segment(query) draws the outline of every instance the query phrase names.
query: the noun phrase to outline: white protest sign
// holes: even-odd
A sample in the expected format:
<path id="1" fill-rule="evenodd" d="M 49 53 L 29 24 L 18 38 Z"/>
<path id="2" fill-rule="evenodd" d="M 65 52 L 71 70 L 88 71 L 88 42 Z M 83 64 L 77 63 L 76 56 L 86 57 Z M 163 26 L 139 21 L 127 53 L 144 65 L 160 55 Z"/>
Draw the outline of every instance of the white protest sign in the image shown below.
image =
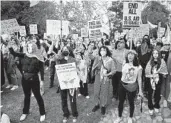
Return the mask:
<path id="1" fill-rule="evenodd" d="M 102 30 L 101 32 L 102 25 L 100 20 L 92 20 L 94 21 L 90 21 L 88 22 L 89 34 L 89 38 L 94 39 L 95 37 L 95 39 L 103 37 L 102 36 Z"/>
<path id="2" fill-rule="evenodd" d="M 25 26 L 20 26 L 20 31 L 19 29 L 20 36 L 26 36 L 26 31 Z"/>
<path id="3" fill-rule="evenodd" d="M 79 74 L 80 80 L 84 83 L 88 82 L 87 81 L 87 68 L 86 61 L 85 60 L 81 60 L 79 66 Z"/>
<path id="4" fill-rule="evenodd" d="M 81 37 L 88 37 L 88 32 L 87 28 L 81 28 Z"/>
<path id="5" fill-rule="evenodd" d="M 59 20 L 46 20 L 46 30 L 47 34 L 49 34 L 60 35 L 61 33 L 61 21 Z M 68 35 L 69 33 L 69 26 L 68 28 L 69 24 L 69 21 L 62 21 L 62 34 L 64 35 Z"/>
<path id="6" fill-rule="evenodd" d="M 18 23 L 16 19 L 10 19 L 6 20 L 2 20 L 1 23 L 1 34 L 13 34 L 15 32 L 19 32 L 20 28 Z"/>
<path id="7" fill-rule="evenodd" d="M 69 64 L 65 64 L 55 65 L 56 71 L 58 78 L 61 90 L 67 89 L 76 88 L 80 87 L 80 80 L 78 76 L 75 63 L 67 63 Z"/>
<path id="8" fill-rule="evenodd" d="M 38 34 L 37 28 L 37 24 L 30 24 L 29 26 L 30 30 L 30 34 Z"/>
<path id="9" fill-rule="evenodd" d="M 141 17 L 142 3 L 138 2 L 124 2 L 123 5 L 123 26 L 126 27 L 139 27 L 139 26 L 141 22 Z"/>
<path id="10" fill-rule="evenodd" d="M 78 34 L 73 34 L 73 36 L 72 36 L 74 40 L 78 39 Z"/>

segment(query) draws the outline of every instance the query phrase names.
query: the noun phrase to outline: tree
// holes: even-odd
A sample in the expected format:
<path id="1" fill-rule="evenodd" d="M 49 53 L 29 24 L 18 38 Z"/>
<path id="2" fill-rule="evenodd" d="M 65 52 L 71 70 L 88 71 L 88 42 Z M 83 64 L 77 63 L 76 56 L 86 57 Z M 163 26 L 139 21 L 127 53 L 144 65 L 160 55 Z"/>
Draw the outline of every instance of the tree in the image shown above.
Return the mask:
<path id="1" fill-rule="evenodd" d="M 142 20 L 142 23 L 146 24 L 148 20 L 150 23 L 151 21 L 151 23 L 156 25 L 160 22 L 161 22 L 161 26 L 164 27 L 166 27 L 166 23 L 168 22 L 169 13 L 170 13 L 166 6 L 161 4 L 161 3 L 156 1 L 152 1 L 150 2 L 149 2 L 147 6 L 146 6 L 142 12 L 141 16 Z"/>

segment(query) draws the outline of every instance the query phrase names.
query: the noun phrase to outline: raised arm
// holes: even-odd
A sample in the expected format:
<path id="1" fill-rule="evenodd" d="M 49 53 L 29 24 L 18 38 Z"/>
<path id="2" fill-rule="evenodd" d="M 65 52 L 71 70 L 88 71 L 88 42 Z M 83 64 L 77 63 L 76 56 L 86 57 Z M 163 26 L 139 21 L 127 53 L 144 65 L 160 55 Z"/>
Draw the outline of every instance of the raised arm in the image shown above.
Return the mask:
<path id="1" fill-rule="evenodd" d="M 18 53 L 13 50 L 13 48 L 9 48 L 10 53 L 14 56 L 17 57 L 24 58 L 24 55 L 26 54 L 22 53 Z"/>

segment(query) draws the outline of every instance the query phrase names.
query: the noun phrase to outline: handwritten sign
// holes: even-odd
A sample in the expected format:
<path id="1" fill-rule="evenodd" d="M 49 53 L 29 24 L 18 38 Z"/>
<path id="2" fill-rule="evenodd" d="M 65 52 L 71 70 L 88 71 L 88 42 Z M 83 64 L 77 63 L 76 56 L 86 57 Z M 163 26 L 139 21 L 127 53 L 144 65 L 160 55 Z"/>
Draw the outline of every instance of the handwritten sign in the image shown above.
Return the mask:
<path id="1" fill-rule="evenodd" d="M 49 34 L 60 35 L 61 33 L 61 21 L 59 20 L 46 20 L 46 30 L 47 34 Z M 62 34 L 64 35 L 68 35 L 69 33 L 69 21 L 64 21 L 63 19 L 62 24 Z"/>
<path id="2" fill-rule="evenodd" d="M 37 28 L 37 24 L 31 24 L 29 25 L 30 29 L 30 34 L 38 34 Z"/>
<path id="3" fill-rule="evenodd" d="M 101 32 L 102 25 L 100 20 L 92 20 L 94 21 L 90 21 L 88 22 L 89 34 L 89 38 L 94 39 L 95 37 L 95 39 L 103 37 L 102 36 L 102 30 Z"/>
<path id="4" fill-rule="evenodd" d="M 88 32 L 87 28 L 81 28 L 81 37 L 88 37 Z"/>
<path id="5" fill-rule="evenodd" d="M 2 20 L 1 23 L 1 34 L 13 34 L 15 32 L 19 32 L 20 28 L 18 23 L 16 19 L 10 19 L 6 20 Z"/>
<path id="6" fill-rule="evenodd" d="M 123 5 L 123 26 L 126 27 L 139 27 L 141 20 L 141 15 L 142 3 L 136 2 L 124 2 Z"/>
<path id="7" fill-rule="evenodd" d="M 19 29 L 20 36 L 26 36 L 26 31 L 25 26 L 20 26 L 20 31 Z"/>
<path id="8" fill-rule="evenodd" d="M 67 64 L 63 64 L 57 65 L 55 66 L 57 75 L 58 77 L 59 82 L 61 90 L 67 89 L 76 88 L 80 87 L 80 80 L 77 74 L 76 66 L 75 63 L 69 63 Z"/>

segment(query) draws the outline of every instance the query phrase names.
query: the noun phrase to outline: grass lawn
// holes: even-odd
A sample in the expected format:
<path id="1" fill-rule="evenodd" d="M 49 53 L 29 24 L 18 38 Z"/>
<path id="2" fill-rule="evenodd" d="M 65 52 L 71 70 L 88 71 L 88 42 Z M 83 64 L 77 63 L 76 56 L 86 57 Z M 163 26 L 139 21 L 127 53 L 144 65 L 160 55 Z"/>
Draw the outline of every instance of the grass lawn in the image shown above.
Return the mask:
<path id="1" fill-rule="evenodd" d="M 43 96 L 44 101 L 45 105 L 46 113 L 46 121 L 43 123 L 60 123 L 62 122 L 63 114 L 61 104 L 61 99 L 60 94 L 58 94 L 56 93 L 57 83 L 55 83 L 55 87 L 49 89 L 49 70 L 47 70 L 45 74 L 45 79 L 44 83 L 45 87 L 45 93 Z M 11 123 L 19 123 L 19 119 L 22 113 L 23 104 L 24 96 L 23 91 L 21 85 L 18 90 L 13 91 L 8 90 L 10 89 L 3 89 L 4 92 L 1 95 L 1 104 L 3 105 L 2 110 L 2 112 L 6 113 L 10 118 L 11 119 Z M 89 91 L 90 99 L 87 99 L 81 96 L 82 97 L 77 97 L 77 107 L 79 115 L 78 118 L 77 123 L 98 123 L 103 116 L 101 114 L 99 109 L 97 112 L 93 113 L 91 111 L 94 106 L 93 99 L 93 84 L 90 84 L 89 87 Z M 21 122 L 24 123 L 39 123 L 39 120 L 40 116 L 38 106 L 35 97 L 31 97 L 30 114 L 25 121 Z M 111 103 L 111 98 L 109 100 L 109 105 L 107 111 L 111 108 L 115 106 L 113 105 L 115 104 Z M 72 123 L 72 116 L 71 116 L 68 122 L 68 123 Z M 111 87 L 110 90 L 110 97 L 111 97 L 112 89 Z M 69 106 L 69 110 L 71 110 L 70 106 Z M 69 105 L 69 100 L 68 99 L 68 103 Z"/>

